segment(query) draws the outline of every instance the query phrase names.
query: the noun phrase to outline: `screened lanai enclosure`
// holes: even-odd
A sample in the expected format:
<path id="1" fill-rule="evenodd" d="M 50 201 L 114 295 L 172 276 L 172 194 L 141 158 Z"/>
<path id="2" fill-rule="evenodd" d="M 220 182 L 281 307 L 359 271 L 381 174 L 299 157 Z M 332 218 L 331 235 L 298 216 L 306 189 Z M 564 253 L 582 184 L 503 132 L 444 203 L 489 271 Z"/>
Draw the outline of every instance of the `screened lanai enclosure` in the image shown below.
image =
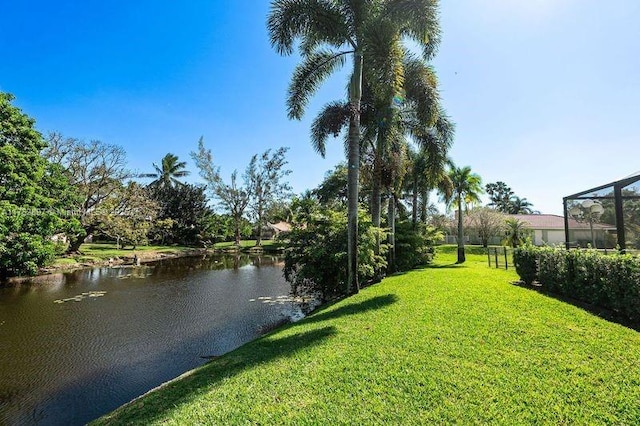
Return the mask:
<path id="1" fill-rule="evenodd" d="M 631 176 L 597 187 L 580 192 L 563 198 L 564 207 L 565 235 L 567 248 L 576 247 L 591 247 L 601 249 L 640 250 L 640 171 Z"/>

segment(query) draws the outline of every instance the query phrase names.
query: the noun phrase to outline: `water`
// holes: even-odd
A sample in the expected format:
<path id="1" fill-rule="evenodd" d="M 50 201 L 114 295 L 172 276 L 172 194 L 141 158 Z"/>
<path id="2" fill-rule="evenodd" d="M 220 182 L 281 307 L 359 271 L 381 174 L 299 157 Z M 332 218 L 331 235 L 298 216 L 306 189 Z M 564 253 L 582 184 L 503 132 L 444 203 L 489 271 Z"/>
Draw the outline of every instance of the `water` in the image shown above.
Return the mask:
<path id="1" fill-rule="evenodd" d="M 99 268 L 41 277 L 34 284 L 0 289 L 0 424 L 84 424 L 170 379 L 205 362 L 203 357 L 223 354 L 259 336 L 262 332 L 298 310 L 288 299 L 289 287 L 282 277 L 282 266 L 275 257 L 244 257 L 173 258 L 136 268 Z"/>

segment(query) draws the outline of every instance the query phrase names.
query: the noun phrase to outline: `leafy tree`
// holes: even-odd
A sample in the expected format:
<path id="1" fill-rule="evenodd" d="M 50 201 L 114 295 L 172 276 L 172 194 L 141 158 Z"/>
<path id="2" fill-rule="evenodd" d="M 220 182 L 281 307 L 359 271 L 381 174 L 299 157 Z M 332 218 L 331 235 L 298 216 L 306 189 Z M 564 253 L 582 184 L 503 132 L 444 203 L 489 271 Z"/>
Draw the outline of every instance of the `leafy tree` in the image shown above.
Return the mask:
<path id="1" fill-rule="evenodd" d="M 532 204 L 524 198 L 521 198 L 515 195 L 511 188 L 501 181 L 497 181 L 499 182 L 487 184 L 485 188 L 490 200 L 488 206 L 493 207 L 500 212 L 511 214 L 530 214 L 534 213 Z"/>
<path id="2" fill-rule="evenodd" d="M 285 156 L 288 148 L 281 147 L 272 154 L 270 150 L 265 151 L 261 156 L 255 155 L 253 156 L 247 169 L 247 180 L 250 187 L 249 191 L 252 195 L 253 200 L 250 204 L 256 219 L 257 229 L 256 242 L 256 246 L 260 246 L 262 238 L 262 229 L 265 224 L 265 211 L 272 204 L 281 200 L 288 195 L 291 189 L 290 184 L 282 180 L 292 172 L 284 168 L 287 163 Z"/>
<path id="3" fill-rule="evenodd" d="M 142 174 L 140 177 L 152 178 L 156 179 L 148 185 L 161 187 L 182 185 L 183 183 L 178 179 L 187 176 L 191 173 L 185 169 L 187 163 L 183 161 L 178 161 L 178 157 L 171 153 L 167 153 L 162 159 L 160 166 L 153 162 L 153 166 L 155 169 L 155 173 Z"/>
<path id="4" fill-rule="evenodd" d="M 474 174 L 468 166 L 460 168 L 453 166 L 449 173 L 449 177 L 452 183 L 452 192 L 451 196 L 444 198 L 449 208 L 454 207 L 457 209 L 458 229 L 457 235 L 458 253 L 457 263 L 465 263 L 464 239 L 463 226 L 463 209 L 466 210 L 471 204 L 480 202 L 480 195 L 482 192 L 482 184 L 480 176 Z"/>
<path id="5" fill-rule="evenodd" d="M 138 245 L 148 244 L 148 235 L 153 226 L 160 208 L 156 202 L 150 198 L 145 188 L 134 182 L 130 182 L 126 185 L 122 185 L 115 189 L 108 198 L 103 201 L 100 206 L 89 214 L 97 230 L 101 233 L 116 240 L 117 247 L 132 245 L 134 250 Z"/>
<path id="6" fill-rule="evenodd" d="M 296 69 L 289 89 L 288 106 L 290 118 L 300 119 L 309 100 L 323 80 L 344 64 L 347 56 L 353 55 L 353 69 L 348 91 L 349 105 L 349 126 L 347 151 L 348 167 L 348 279 L 346 284 L 348 293 L 358 292 L 358 193 L 360 158 L 360 115 L 362 95 L 363 67 L 363 58 L 377 47 L 381 27 L 392 28 L 391 32 L 385 33 L 399 38 L 410 37 L 422 44 L 426 58 L 431 56 L 439 39 L 432 23 L 437 22 L 437 11 L 434 1 L 372 0 L 273 0 L 268 22 L 268 27 L 272 44 L 280 54 L 287 55 L 292 54 L 295 41 L 299 39 L 302 62 Z"/>
<path id="7" fill-rule="evenodd" d="M 347 173 L 348 175 L 346 163 L 336 165 L 334 169 L 326 173 L 324 178 L 320 185 L 315 189 L 312 192 L 321 204 L 326 205 L 338 205 L 347 206 Z"/>
<path id="8" fill-rule="evenodd" d="M 291 232 L 287 237 L 289 241 L 285 254 L 284 274 L 287 281 L 291 283 L 292 293 L 296 295 L 317 294 L 325 301 L 345 293 L 347 276 L 344 264 L 347 254 L 347 217 L 345 209 L 335 210 L 325 207 L 321 208 L 315 199 L 307 197 L 295 202 L 298 213 Z M 359 233 L 361 240 L 359 246 L 359 278 L 363 283 L 374 279 L 376 269 L 383 269 L 386 264 L 383 252 L 377 255 L 374 250 L 380 229 L 373 227 L 367 214 L 360 210 Z"/>
<path id="9" fill-rule="evenodd" d="M 235 244 L 239 246 L 241 238 L 241 230 L 244 213 L 251 200 L 251 184 L 247 174 L 245 174 L 244 182 L 240 184 L 237 177 L 237 170 L 232 173 L 230 183 L 225 183 L 221 177 L 218 169 L 213 162 L 213 157 L 210 150 L 205 148 L 203 138 L 200 138 L 198 145 L 198 151 L 190 153 L 200 171 L 200 175 L 208 184 L 208 189 L 219 204 L 233 218 L 234 226 Z"/>
<path id="10" fill-rule="evenodd" d="M 486 193 L 488 194 L 490 201 L 488 206 L 496 208 L 499 212 L 508 213 L 509 211 L 509 206 L 511 198 L 514 194 L 511 188 L 501 181 L 494 183 L 490 183 L 485 186 Z"/>
<path id="11" fill-rule="evenodd" d="M 51 237 L 72 223 L 62 217 L 59 210 L 62 206 L 54 196 L 73 193 L 66 178 L 41 155 L 41 151 L 46 145 L 40 133 L 35 130 L 33 119 L 11 104 L 14 98 L 11 94 L 0 92 L 0 277 L 36 273 L 37 269 L 53 259 L 56 247 Z"/>
<path id="12" fill-rule="evenodd" d="M 500 235 L 504 228 L 505 216 L 494 209 L 487 207 L 479 207 L 472 209 L 469 213 L 469 221 L 471 225 L 478 233 L 484 247 L 488 247 L 488 241 L 493 237 Z"/>
<path id="13" fill-rule="evenodd" d="M 151 198 L 158 203 L 160 210 L 158 216 L 157 227 L 153 232 L 162 244 L 167 243 L 185 245 L 199 245 L 205 237 L 208 217 L 213 213 L 208 205 L 206 193 L 206 187 L 199 185 L 181 184 L 179 185 L 154 185 L 147 188 Z M 172 221 L 168 227 L 167 220 Z"/>
<path id="14" fill-rule="evenodd" d="M 409 220 L 401 220 L 396 225 L 396 233 L 395 237 L 396 253 L 396 269 L 399 271 L 404 271 L 429 264 L 432 260 L 435 254 L 434 244 L 443 239 L 442 233 L 431 226 L 420 223 L 415 224 Z"/>
<path id="15" fill-rule="evenodd" d="M 126 179 L 130 177 L 130 173 L 126 168 L 126 153 L 122 147 L 95 140 L 87 142 L 73 138 L 66 138 L 59 133 L 50 133 L 48 139 L 48 145 L 43 154 L 53 163 L 63 168 L 68 176 L 71 183 L 78 192 L 80 201 L 72 207 L 76 210 L 75 216 L 81 224 L 81 231 L 70 234 L 69 252 L 77 252 L 87 236 L 97 231 L 98 225 L 91 213 L 100 207 L 103 202 L 111 197 L 114 192 L 118 190 Z"/>

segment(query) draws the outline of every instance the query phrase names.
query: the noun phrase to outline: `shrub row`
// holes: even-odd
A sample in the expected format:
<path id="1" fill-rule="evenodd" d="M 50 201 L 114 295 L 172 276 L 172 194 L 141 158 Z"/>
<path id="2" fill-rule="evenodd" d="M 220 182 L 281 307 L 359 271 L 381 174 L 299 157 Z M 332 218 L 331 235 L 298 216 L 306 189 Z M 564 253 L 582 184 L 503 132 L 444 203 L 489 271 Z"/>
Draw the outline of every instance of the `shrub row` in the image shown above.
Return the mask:
<path id="1" fill-rule="evenodd" d="M 514 250 L 514 264 L 521 279 L 528 284 L 537 281 L 547 290 L 615 311 L 632 321 L 640 321 L 640 259 L 629 255 L 605 255 L 593 250 L 568 250 L 557 248 L 525 246 Z"/>

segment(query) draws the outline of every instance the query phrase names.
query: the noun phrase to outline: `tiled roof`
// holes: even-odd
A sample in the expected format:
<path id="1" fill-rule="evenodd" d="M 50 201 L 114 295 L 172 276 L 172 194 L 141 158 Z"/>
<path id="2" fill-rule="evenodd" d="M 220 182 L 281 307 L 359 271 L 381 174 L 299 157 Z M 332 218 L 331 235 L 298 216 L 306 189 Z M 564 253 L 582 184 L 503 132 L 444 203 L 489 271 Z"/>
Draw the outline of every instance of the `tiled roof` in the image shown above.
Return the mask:
<path id="1" fill-rule="evenodd" d="M 548 214 L 532 214 L 530 215 L 505 215 L 508 217 L 518 219 L 524 222 L 526 222 L 531 229 L 564 230 L 564 218 L 563 216 Z M 589 223 L 582 222 L 582 223 L 570 218 L 569 221 L 569 229 L 589 229 Z M 593 225 L 594 229 L 617 229 L 614 225 L 599 223 L 594 223 Z"/>

